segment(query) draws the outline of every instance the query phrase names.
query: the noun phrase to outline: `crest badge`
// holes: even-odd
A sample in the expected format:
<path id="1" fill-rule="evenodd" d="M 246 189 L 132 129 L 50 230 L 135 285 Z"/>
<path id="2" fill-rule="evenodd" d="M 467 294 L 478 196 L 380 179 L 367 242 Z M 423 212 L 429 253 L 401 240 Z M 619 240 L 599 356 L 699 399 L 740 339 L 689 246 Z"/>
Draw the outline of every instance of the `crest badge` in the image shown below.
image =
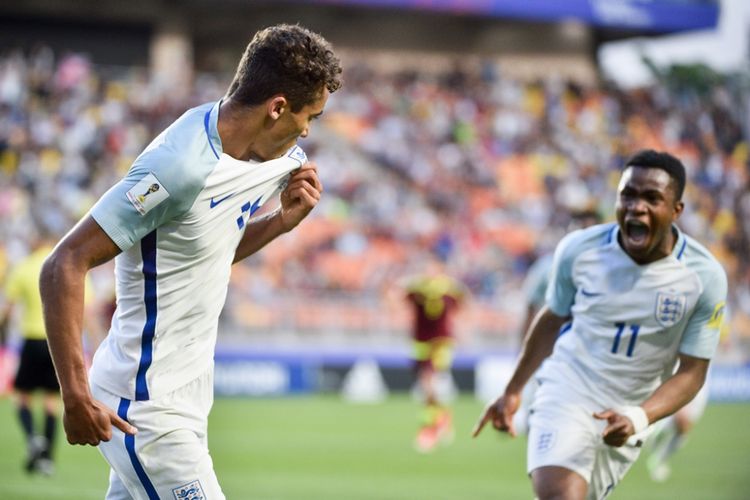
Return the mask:
<path id="1" fill-rule="evenodd" d="M 545 453 L 554 447 L 556 439 L 556 431 L 554 430 L 540 429 L 540 432 L 536 436 L 536 448 L 539 453 Z"/>
<path id="2" fill-rule="evenodd" d="M 672 293 L 658 292 L 657 296 L 655 314 L 655 318 L 660 325 L 665 328 L 671 327 L 681 321 L 685 313 L 687 299 L 686 295 Z"/>
<path id="3" fill-rule="evenodd" d="M 173 489 L 172 490 L 175 500 L 205 500 L 205 496 L 202 490 L 199 480 L 196 480 Z"/>

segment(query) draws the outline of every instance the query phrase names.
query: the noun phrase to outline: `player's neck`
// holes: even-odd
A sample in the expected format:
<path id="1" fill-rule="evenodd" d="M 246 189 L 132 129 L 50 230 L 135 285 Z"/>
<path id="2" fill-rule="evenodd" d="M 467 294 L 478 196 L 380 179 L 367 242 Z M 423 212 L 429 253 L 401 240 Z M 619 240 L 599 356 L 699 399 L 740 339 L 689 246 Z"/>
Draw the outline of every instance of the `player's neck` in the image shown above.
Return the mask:
<path id="1" fill-rule="evenodd" d="M 236 159 L 244 161 L 252 160 L 261 161 L 267 161 L 257 149 L 256 140 L 262 132 L 264 123 L 264 115 L 259 107 L 251 108 L 244 106 L 239 106 L 230 99 L 221 103 L 217 126 L 223 152 Z"/>

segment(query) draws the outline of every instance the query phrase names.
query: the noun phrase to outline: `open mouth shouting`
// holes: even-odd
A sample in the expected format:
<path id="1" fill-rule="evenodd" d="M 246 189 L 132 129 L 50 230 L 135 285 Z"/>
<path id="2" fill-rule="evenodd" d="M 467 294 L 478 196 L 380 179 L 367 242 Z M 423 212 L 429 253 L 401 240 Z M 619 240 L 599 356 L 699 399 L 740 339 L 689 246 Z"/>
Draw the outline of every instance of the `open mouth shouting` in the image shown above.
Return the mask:
<path id="1" fill-rule="evenodd" d="M 644 251 L 647 249 L 651 234 L 650 226 L 638 219 L 630 219 L 625 221 L 624 228 L 624 239 L 628 248 L 635 251 Z"/>

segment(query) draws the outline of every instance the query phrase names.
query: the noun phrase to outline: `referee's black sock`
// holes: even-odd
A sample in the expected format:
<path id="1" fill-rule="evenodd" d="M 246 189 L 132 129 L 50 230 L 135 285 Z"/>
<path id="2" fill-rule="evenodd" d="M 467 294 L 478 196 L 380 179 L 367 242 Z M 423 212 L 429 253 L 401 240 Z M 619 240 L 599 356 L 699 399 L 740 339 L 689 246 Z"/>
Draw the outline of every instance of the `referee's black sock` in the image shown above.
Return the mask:
<path id="1" fill-rule="evenodd" d="M 18 416 L 23 430 L 26 436 L 27 441 L 30 440 L 33 435 L 33 419 L 31 411 L 28 406 L 19 406 L 18 411 Z"/>
<path id="2" fill-rule="evenodd" d="M 56 415 L 47 413 L 45 417 L 44 434 L 47 440 L 47 447 L 42 453 L 42 458 L 51 458 L 52 450 L 56 433 L 57 425 L 57 419 Z"/>

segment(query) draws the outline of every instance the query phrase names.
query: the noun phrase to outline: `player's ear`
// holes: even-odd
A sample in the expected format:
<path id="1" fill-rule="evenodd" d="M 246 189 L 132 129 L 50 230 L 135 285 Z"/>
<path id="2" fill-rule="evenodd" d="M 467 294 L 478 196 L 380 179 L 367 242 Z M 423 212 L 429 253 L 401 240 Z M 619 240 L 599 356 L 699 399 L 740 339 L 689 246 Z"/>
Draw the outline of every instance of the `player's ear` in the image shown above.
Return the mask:
<path id="1" fill-rule="evenodd" d="M 282 95 L 278 95 L 273 97 L 267 101 L 267 111 L 269 116 L 274 120 L 278 120 L 286 110 L 288 106 L 288 102 L 286 98 Z"/>
<path id="2" fill-rule="evenodd" d="M 679 218 L 684 209 L 684 202 L 680 200 L 676 201 L 675 202 L 674 207 L 674 211 L 673 220 L 675 220 Z"/>

